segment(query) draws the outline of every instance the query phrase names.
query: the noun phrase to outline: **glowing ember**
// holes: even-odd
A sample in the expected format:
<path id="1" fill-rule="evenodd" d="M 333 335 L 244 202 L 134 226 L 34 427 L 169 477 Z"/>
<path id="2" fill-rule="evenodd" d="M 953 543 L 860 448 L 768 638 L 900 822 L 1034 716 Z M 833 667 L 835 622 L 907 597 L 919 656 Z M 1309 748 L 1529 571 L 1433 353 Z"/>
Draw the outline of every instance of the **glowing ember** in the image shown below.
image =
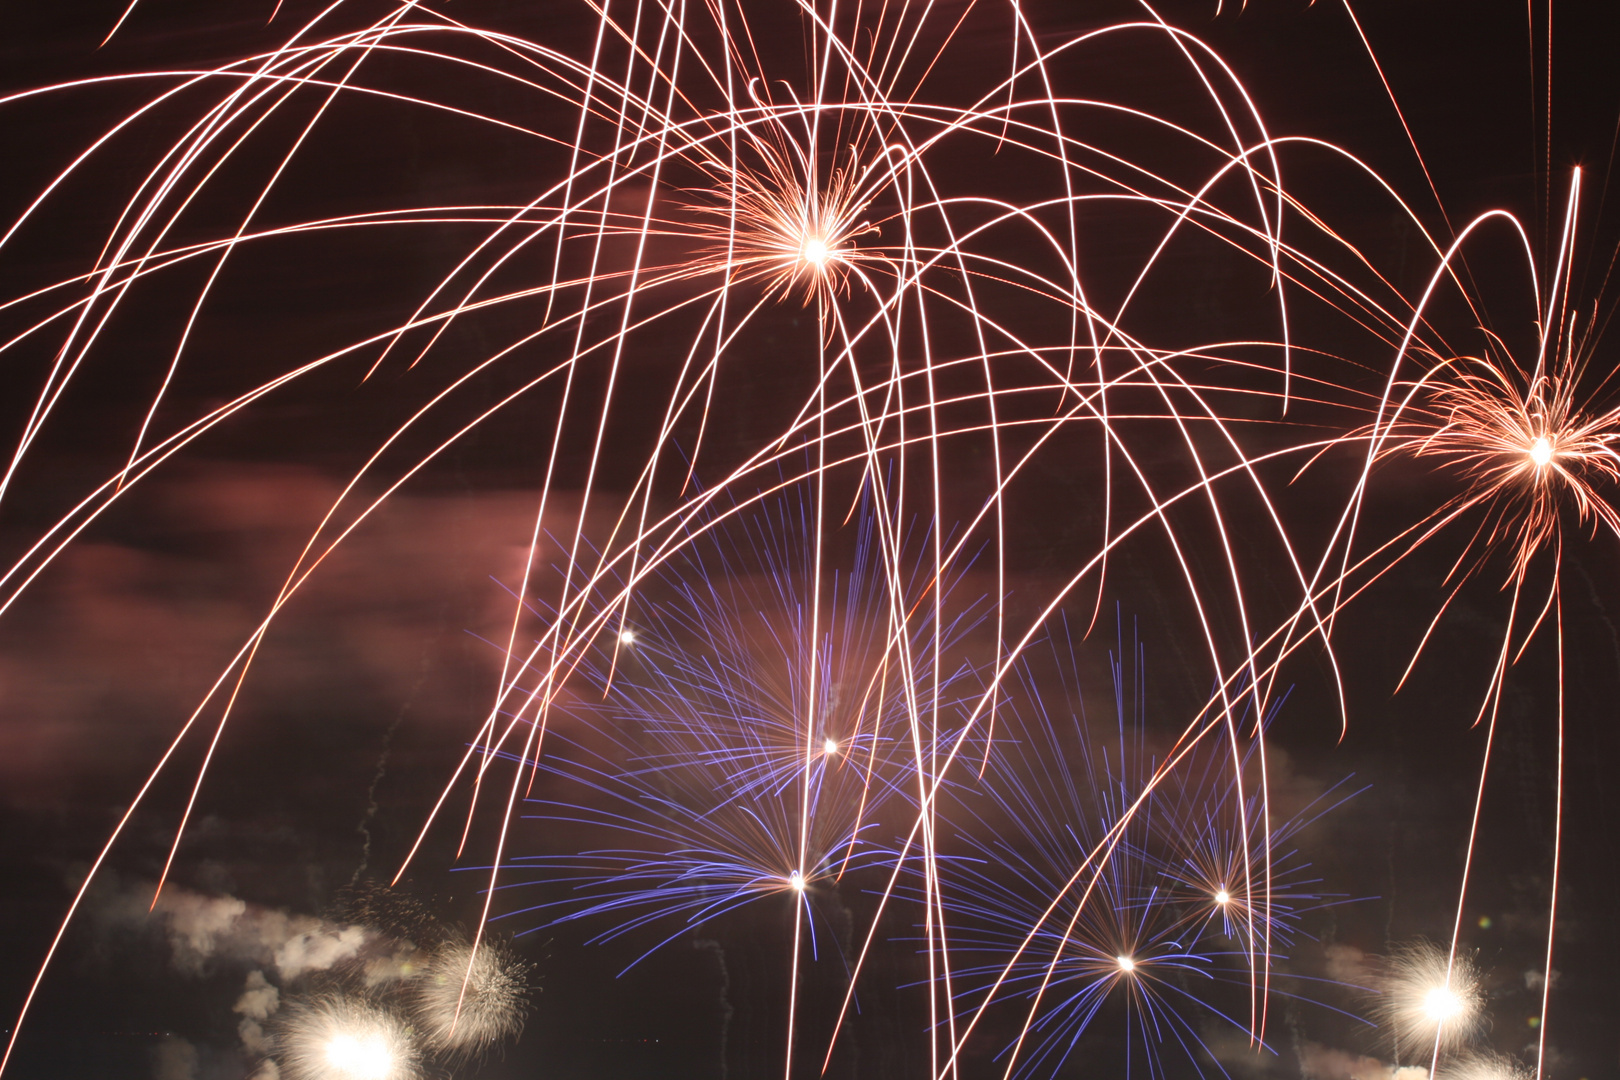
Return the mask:
<path id="1" fill-rule="evenodd" d="M 334 1037 L 326 1044 L 325 1055 L 327 1063 L 342 1076 L 363 1080 L 385 1080 L 394 1069 L 393 1056 L 385 1040 L 377 1035 L 358 1036 L 342 1034 Z"/>
<path id="2" fill-rule="evenodd" d="M 814 236 L 809 236 L 804 239 L 801 249 L 801 257 L 808 263 L 818 268 L 823 267 L 829 257 L 830 253 L 824 240 Z"/>
<path id="3" fill-rule="evenodd" d="M 279 1017 L 276 1059 L 282 1080 L 418 1080 L 421 1076 L 421 1053 L 404 1018 L 374 1003 L 358 997 L 334 996 L 295 1003 Z"/>
<path id="4" fill-rule="evenodd" d="M 1426 1017 L 1438 1024 L 1454 1019 L 1463 1012 L 1465 1007 L 1461 998 L 1447 987 L 1438 986 L 1429 990 L 1423 1000 L 1423 1010 Z"/>
<path id="5" fill-rule="evenodd" d="M 1550 462 L 1553 455 L 1552 445 L 1546 436 L 1538 436 L 1529 449 L 1529 454 L 1535 465 L 1539 468 L 1544 467 Z"/>

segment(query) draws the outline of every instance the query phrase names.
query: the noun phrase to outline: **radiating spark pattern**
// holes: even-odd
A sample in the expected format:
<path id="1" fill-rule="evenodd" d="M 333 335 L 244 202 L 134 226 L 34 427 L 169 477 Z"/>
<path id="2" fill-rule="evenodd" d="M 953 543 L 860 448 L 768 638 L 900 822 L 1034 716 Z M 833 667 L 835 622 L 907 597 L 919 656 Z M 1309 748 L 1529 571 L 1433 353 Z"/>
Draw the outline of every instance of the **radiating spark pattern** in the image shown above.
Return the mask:
<path id="1" fill-rule="evenodd" d="M 1415 942 L 1392 955 L 1378 987 L 1381 997 L 1377 1011 L 1400 1052 L 1424 1060 L 1442 1052 L 1465 1046 L 1479 1033 L 1484 1023 L 1484 997 L 1480 971 L 1471 956 L 1464 954 L 1451 955 L 1429 942 Z"/>
<path id="2" fill-rule="evenodd" d="M 528 1008 L 528 967 L 508 946 L 486 941 L 475 951 L 464 942 L 454 942 L 437 948 L 423 970 L 409 985 L 411 1015 L 420 1034 L 437 1051 L 471 1056 L 517 1036 L 521 1032 Z"/>
<path id="3" fill-rule="evenodd" d="M 914 810 L 915 741 L 923 708 L 940 715 L 963 708 L 982 688 L 970 666 L 937 673 L 927 661 L 937 648 L 948 656 L 983 622 L 982 604 L 969 604 L 944 627 L 920 616 L 905 640 L 891 638 L 889 611 L 909 598 L 882 571 L 877 520 L 864 498 L 853 512 L 848 553 L 815 555 L 803 547 L 811 505 L 791 491 L 707 529 L 640 589 L 643 631 L 634 656 L 604 656 L 577 669 L 592 704 L 571 706 L 585 735 L 554 733 L 555 748 L 535 765 L 541 778 L 531 802 L 540 821 L 567 823 L 601 846 L 516 858 L 543 890 L 568 881 L 572 895 L 513 913 L 553 912 L 543 925 L 604 924 L 593 938 L 605 941 L 657 922 L 667 936 L 773 897 L 796 897 L 805 916 L 814 916 L 818 895 L 851 872 L 895 865 L 897 839 Z M 813 917 L 806 925 L 812 955 L 821 949 Z M 917 687 L 931 686 L 931 697 L 920 704 Z M 950 584 L 927 583 L 951 596 Z"/>
<path id="4" fill-rule="evenodd" d="M 420 1059 L 405 1022 L 395 1014 L 360 998 L 339 996 L 294 1004 L 286 1010 L 277 1036 L 276 1057 L 282 1075 L 290 1080 L 413 1080 L 420 1075 Z"/>
<path id="5" fill-rule="evenodd" d="M 1588 358 L 1575 354 L 1551 358 L 1549 364 L 1522 367 L 1513 361 L 1461 356 L 1436 365 L 1421 380 L 1396 387 L 1403 404 L 1388 423 L 1372 430 L 1380 457 L 1432 458 L 1460 476 L 1465 486 L 1432 516 L 1437 523 L 1466 515 L 1485 518 L 1476 528 L 1476 542 L 1458 560 L 1457 569 L 1464 576 L 1479 572 L 1493 548 L 1507 549 L 1510 581 L 1522 586 L 1538 554 L 1554 555 L 1562 542 L 1564 510 L 1572 511 L 1574 527 L 1596 527 L 1620 537 L 1620 515 L 1611 500 L 1620 476 L 1620 408 L 1591 412 L 1584 402 L 1610 378 L 1587 373 Z"/>
<path id="6" fill-rule="evenodd" d="M 479 931 L 420 1023 L 440 1043 L 476 1050 L 514 1031 L 516 966 L 481 943 L 485 923 L 503 913 L 611 938 L 654 924 L 674 934 L 758 900 L 794 911 L 788 999 L 797 1001 L 800 942 L 847 873 L 875 878 L 879 913 L 904 904 L 921 927 L 927 1019 L 917 1024 L 932 1077 L 956 1080 L 963 1049 L 989 1009 L 1024 1011 L 1002 1059 L 1008 1072 L 1058 1066 L 1112 1001 L 1147 1072 L 1167 1031 L 1200 1069 L 1203 1016 L 1264 1046 L 1273 972 L 1325 894 L 1290 846 L 1314 814 L 1274 822 L 1264 748 L 1287 662 L 1306 648 L 1318 655 L 1349 723 L 1337 617 L 1414 552 L 1461 532 L 1452 589 L 1485 576 L 1505 551 L 1511 610 L 1483 708 L 1490 740 L 1507 669 L 1549 619 L 1563 648 L 1562 554 L 1583 530 L 1619 537 L 1620 417 L 1572 289 L 1579 182 L 1574 183 L 1555 267 L 1538 277 L 1526 229 L 1498 210 L 1439 238 L 1390 185 L 1342 148 L 1270 130 L 1254 95 L 1206 42 L 1154 13 L 1077 32 L 1036 25 L 1025 10 L 925 5 L 582 5 L 589 35 L 567 45 L 476 26 L 437 4 L 336 2 L 254 56 L 111 83 L 155 87 L 0 234 L 0 256 L 62 219 L 108 223 L 67 272 L 42 259 L 1 302 L 0 354 L 45 358 L 0 486 L 0 501 L 61 492 L 46 452 L 59 432 L 124 432 L 101 475 L 0 574 L 1 615 L 105 516 L 233 424 L 334 379 L 358 390 L 340 405 L 347 477 L 269 605 L 132 798 L 84 888 L 171 764 L 205 747 L 163 871 L 172 869 L 229 719 L 258 690 L 257 665 L 283 608 L 407 486 L 515 415 L 525 434 L 502 461 L 538 486 L 496 682 L 422 832 L 448 827 L 453 792 L 472 789 L 459 851 L 486 876 Z M 1154 596 L 1187 621 L 1210 699 L 1159 753 L 1147 749 L 1117 670 L 1113 757 L 1056 703 L 1079 676 L 1033 676 L 1027 652 L 1070 613 L 1095 622 L 1126 550 L 1153 562 Z M 234 317 L 222 298 L 284 272 L 286 252 L 356 282 L 389 257 L 371 237 L 448 237 L 422 288 L 363 314 L 336 348 L 278 336 L 273 367 L 211 364 L 205 343 Z M 523 159 L 496 195 L 465 203 L 348 201 L 327 148 L 427 117 L 491 139 L 489 161 Z M 1374 178 L 1435 263 L 1428 291 L 1406 296 L 1361 245 L 1289 185 L 1283 161 L 1297 150 Z M 1478 315 L 1461 257 L 1477 231 L 1500 224 L 1526 240 L 1535 347 L 1448 335 L 1434 297 L 1450 288 Z M 417 1066 L 384 1011 L 338 999 L 304 1007 L 288 1035 L 293 1076 L 409 1076 Z M 1480 1012 L 1454 935 L 1444 978 L 1401 1006 L 1397 1023 L 1443 1045 Z M 1453 490 L 1417 515 L 1375 516 L 1385 476 L 1433 463 Z M 74 414 L 104 358 L 147 378 L 151 393 L 114 418 Z M 1177 259 L 1210 283 L 1249 282 L 1265 299 L 1196 310 Z M 336 192 L 337 210 L 288 215 L 280 196 L 300 183 Z M 544 849 L 513 851 L 511 828 L 531 796 Z M 99 169 L 122 185 L 100 206 L 67 198 Z M 849 1005 L 882 921 L 875 915 L 848 961 Z M 1347 491 L 1311 468 L 1358 454 L 1363 468 Z M 1237 1004 L 1219 1009 L 1183 987 L 1224 980 Z M 86 88 L 88 82 L 0 99 L 9 110 Z M 531 904 L 531 878 L 578 886 Z M 798 1029 L 790 1004 L 783 1071 L 793 1073 Z M 1030 547 L 1053 553 L 1039 575 L 1019 574 Z M 383 418 L 374 429 L 350 421 L 361 398 Z M 1310 343 L 1308 310 L 1337 328 Z M 1562 786 L 1551 880 L 1556 905 Z"/>
<path id="7" fill-rule="evenodd" d="M 1060 1073 L 1069 1059 L 1104 1060 L 1127 1076 L 1162 1076 L 1167 1069 L 1203 1071 L 1221 1030 L 1245 1032 L 1264 953 L 1268 966 L 1283 962 L 1305 911 L 1344 900 L 1314 892 L 1307 865 L 1286 847 L 1289 837 L 1343 799 L 1326 796 L 1293 819 L 1268 826 L 1240 783 L 1253 747 L 1234 761 L 1216 723 L 1188 746 L 1156 752 L 1146 737 L 1142 650 L 1112 654 L 1112 702 L 1087 716 L 1074 645 L 1063 626 L 1055 627 L 1049 664 L 1030 663 L 1004 718 L 1005 740 L 991 751 L 981 792 L 964 786 L 955 819 L 969 850 L 945 862 L 947 905 L 957 928 L 951 944 L 962 1019 L 974 1023 L 986 1009 L 1014 1010 L 1024 1021 L 997 1059 L 1010 1074 L 1043 1076 Z M 1203 879 L 1213 854 L 1221 872 L 1247 882 L 1262 902 L 1213 904 Z M 1292 983 L 1266 991 L 1309 999 Z"/>

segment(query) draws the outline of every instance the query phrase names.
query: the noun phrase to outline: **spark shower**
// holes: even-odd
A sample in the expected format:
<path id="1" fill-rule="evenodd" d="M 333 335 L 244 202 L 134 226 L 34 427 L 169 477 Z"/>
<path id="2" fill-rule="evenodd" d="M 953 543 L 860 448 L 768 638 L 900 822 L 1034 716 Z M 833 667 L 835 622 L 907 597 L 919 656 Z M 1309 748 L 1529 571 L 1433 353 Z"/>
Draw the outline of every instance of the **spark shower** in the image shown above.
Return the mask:
<path id="1" fill-rule="evenodd" d="M 768 1048 L 783 1076 L 841 1072 L 863 994 L 901 993 L 907 1067 L 934 1077 L 1054 1075 L 1110 1026 L 1127 1075 L 1224 1074 L 1242 1054 L 1275 1057 L 1281 1013 L 1342 991 L 1305 988 L 1289 965 L 1318 914 L 1367 890 L 1308 876 L 1294 838 L 1343 802 L 1279 796 L 1273 759 L 1296 681 L 1337 731 L 1363 724 L 1364 628 L 1412 566 L 1439 567 L 1432 601 L 1398 603 L 1399 682 L 1419 677 L 1458 606 L 1495 611 L 1487 660 L 1451 683 L 1458 745 L 1478 774 L 1434 947 L 1388 946 L 1468 1022 L 1407 1022 L 1396 975 L 1368 975 L 1387 1003 L 1368 1048 L 1435 1073 L 1506 1064 L 1476 1054 L 1481 975 L 1462 938 L 1508 692 L 1524 658 L 1546 656 L 1549 746 L 1537 1027 L 1521 1064 L 1549 1076 L 1565 828 L 1567 619 L 1574 551 L 1613 551 L 1620 410 L 1599 348 L 1612 301 L 1588 288 L 1590 171 L 1552 168 L 1553 105 L 1538 106 L 1545 205 L 1460 216 L 1445 206 L 1377 47 L 1347 3 L 1333 15 L 1405 156 L 1396 168 L 1269 113 L 1265 92 L 1204 31 L 1244 26 L 1248 11 L 1130 7 L 1092 23 L 1007 3 L 586 4 L 552 19 L 464 6 L 339 2 L 278 7 L 228 60 L 94 73 L 0 98 L 7 116 L 90 118 L 40 140 L 38 183 L 6 204 L 4 342 L 15 436 L 0 488 L 10 526 L 0 619 L 34 619 L 77 554 L 130 513 L 161 520 L 170 485 L 198 462 L 232 459 L 316 468 L 326 480 L 296 545 L 130 790 L 32 974 L 5 1057 L 29 1041 L 28 1012 L 106 870 L 164 826 L 154 877 L 166 888 L 261 697 L 285 626 L 328 580 L 353 573 L 399 507 L 473 463 L 525 506 L 500 520 L 499 619 L 477 628 L 483 688 L 455 703 L 456 747 L 414 777 L 431 790 L 389 875 L 478 877 L 471 946 L 438 979 L 440 1041 L 455 1037 L 495 932 L 635 942 L 631 962 L 689 936 L 697 947 L 729 919 L 777 942 Z M 409 1026 L 374 1000 L 315 996 L 303 1016 L 363 1015 L 410 1058 Z M 1176 642 L 1179 688 L 1153 708 L 1144 666 L 1157 634 Z M 292 1042 L 261 1055 L 312 1076 L 328 1050 Z M 108 22 L 112 50 L 150 15 L 140 3 Z M 1551 53 L 1551 3 L 1517 32 Z M 1149 603 L 1165 627 L 1133 629 L 1132 606 Z M 1531 73 L 1551 99 L 1551 59 Z"/>

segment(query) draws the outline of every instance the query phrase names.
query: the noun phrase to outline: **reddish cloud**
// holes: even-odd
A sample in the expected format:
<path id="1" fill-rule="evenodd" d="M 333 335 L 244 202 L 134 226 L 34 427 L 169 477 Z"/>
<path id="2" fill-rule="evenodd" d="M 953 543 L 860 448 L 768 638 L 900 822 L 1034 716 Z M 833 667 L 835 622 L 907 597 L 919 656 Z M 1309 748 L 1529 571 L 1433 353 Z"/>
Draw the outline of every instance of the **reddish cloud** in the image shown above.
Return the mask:
<path id="1" fill-rule="evenodd" d="M 137 778 L 195 708 L 264 616 L 314 528 L 340 491 L 330 478 L 308 469 L 216 463 L 153 481 L 99 537 L 72 545 L 0 624 L 0 783 L 13 801 L 38 802 L 77 782 Z M 491 698 L 500 655 L 467 632 L 505 640 L 513 599 L 490 578 L 516 583 L 533 526 L 537 498 L 529 492 L 413 493 L 396 494 L 328 559 L 278 616 L 243 691 L 237 723 L 246 724 L 304 708 L 380 710 L 388 720 L 408 703 L 413 723 L 476 725 Z"/>

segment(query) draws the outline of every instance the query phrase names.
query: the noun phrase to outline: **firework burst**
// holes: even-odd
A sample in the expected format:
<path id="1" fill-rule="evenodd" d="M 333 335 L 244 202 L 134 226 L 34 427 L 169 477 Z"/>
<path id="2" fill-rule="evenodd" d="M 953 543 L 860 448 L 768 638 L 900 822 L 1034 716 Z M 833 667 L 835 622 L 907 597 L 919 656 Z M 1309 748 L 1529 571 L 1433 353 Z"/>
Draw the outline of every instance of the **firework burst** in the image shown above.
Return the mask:
<path id="1" fill-rule="evenodd" d="M 464 1058 L 475 1056 L 498 1043 L 515 1037 L 521 1032 L 526 1014 L 529 965 L 517 958 L 508 945 L 485 940 L 476 951 L 466 942 L 455 941 L 439 946 L 408 985 L 410 1015 L 421 1035 L 436 1052 Z"/>
<path id="2" fill-rule="evenodd" d="M 903 879 L 926 914 L 931 1074 L 952 1073 L 964 1036 L 954 1028 L 990 966 L 953 985 L 950 919 L 1000 925 L 976 939 L 987 951 L 1038 938 L 1043 980 L 1074 973 L 1056 1010 L 1002 961 L 1029 1006 L 1036 1061 L 1057 1061 L 1106 1000 L 1126 997 L 1137 1037 L 1160 1020 L 1197 1045 L 1166 989 L 1225 964 L 1244 972 L 1248 1031 L 1261 1039 L 1272 942 L 1286 942 L 1312 890 L 1289 893 L 1265 794 L 1262 721 L 1282 657 L 1329 630 L 1347 595 L 1450 520 L 1481 510 L 1484 546 L 1512 546 L 1518 590 L 1538 552 L 1563 544 L 1563 510 L 1613 531 L 1614 413 L 1587 407 L 1572 325 L 1549 300 L 1542 326 L 1570 329 L 1524 366 L 1447 358 L 1413 381 L 1404 346 L 1370 428 L 1364 481 L 1321 560 L 1296 550 L 1265 467 L 1358 441 L 1316 434 L 1258 454 L 1239 436 L 1262 410 L 1342 396 L 1337 381 L 1296 377 L 1289 303 L 1305 292 L 1377 333 L 1423 321 L 1356 288 L 1283 226 L 1340 242 L 1285 185 L 1275 139 L 1233 71 L 1207 44 L 1156 15 L 1055 38 L 1026 21 L 937 5 L 587 6 L 590 33 L 570 49 L 468 24 L 430 4 L 339 1 L 258 54 L 169 80 L 52 180 L 0 244 L 49 228 L 52 202 L 132 129 L 160 136 L 119 197 L 63 215 L 112 222 L 75 270 L 1 297 L 7 356 L 46 356 L 0 499 L 59 482 L 37 454 L 55 428 L 122 431 L 100 475 L 0 578 L 4 612 L 87 530 L 181 453 L 326 375 L 361 385 L 340 415 L 347 481 L 128 809 L 130 815 L 192 742 L 216 749 L 282 609 L 396 492 L 509 415 L 528 410 L 502 461 L 539 487 L 500 671 L 448 782 L 474 788 L 462 848 L 477 809 L 500 803 L 485 865 L 490 905 L 514 883 L 508 833 L 531 783 L 571 786 L 543 812 L 615 837 L 601 848 L 539 856 L 523 869 L 574 874 L 583 888 L 565 920 L 599 915 L 622 928 L 710 917 L 763 896 L 787 900 L 805 929 L 818 894 L 857 865 Z M 1101 611 L 1110 556 L 1147 532 L 1159 537 L 1218 691 L 1166 760 L 1223 738 L 1235 787 L 1169 807 L 1149 789 L 1166 775 L 1089 762 L 1088 844 L 1048 834 L 1044 869 L 1014 887 L 988 878 L 964 908 L 941 893 L 942 806 L 981 769 L 1015 792 L 994 730 L 1025 650 L 1082 589 Z M 389 260 L 372 235 L 449 235 L 451 254 L 335 346 L 275 336 L 270 369 L 219 364 L 192 387 L 223 293 L 285 274 L 284 249 L 352 283 Z M 285 216 L 279 196 L 298 181 L 330 192 L 346 174 L 320 148 L 389 130 L 371 110 L 464 125 L 519 158 L 500 195 L 449 205 L 356 193 L 364 207 Z M 1405 454 L 1457 463 L 1468 492 L 1364 560 L 1356 520 L 1373 468 Z M 793 484 L 814 491 L 765 587 L 724 586 L 756 570 L 691 557 L 719 522 Z M 1169 264 L 1190 244 L 1212 279 L 1234 266 L 1263 279 L 1269 298 L 1244 310 L 1264 326 L 1200 342 Z M 1043 527 L 1060 512 L 1045 464 L 1089 462 L 1055 579 L 1014 603 L 1007 560 L 1021 512 Z M 147 395 L 113 422 L 71 414 L 102 358 L 126 359 L 126 324 L 160 344 Z M 1072 90 L 1091 60 L 1143 42 L 1163 111 Z M 976 557 L 984 561 L 987 644 L 973 664 L 948 654 L 978 623 L 952 592 Z M 1291 617 L 1272 633 L 1241 551 L 1262 549 Z M 860 566 L 839 580 L 832 551 L 846 507 L 859 503 Z M 479 1017 L 483 955 L 476 933 L 456 992 L 457 1012 Z M 199 770 L 176 826 L 167 873 L 204 785 Z M 374 438 L 351 415 L 389 385 Z M 1147 829 L 1170 818 L 1186 843 L 1176 852 Z M 293 1062 L 313 1078 L 334 1035 Z M 330 1035 L 332 1002 L 299 1014 Z M 125 832 L 125 814 L 89 876 Z M 813 298 L 816 328 L 796 326 Z"/>
<path id="3" fill-rule="evenodd" d="M 1095 729 L 1085 714 L 1075 653 L 1065 631 L 1053 639 L 1053 665 L 1024 668 L 1015 698 L 1028 712 L 1021 719 L 1009 705 L 1003 736 L 989 756 L 981 791 L 965 784 L 954 792 L 956 833 L 966 847 L 944 863 L 946 908 L 955 918 L 950 944 L 962 1029 L 972 1030 L 991 1003 L 1022 1016 L 999 1059 L 1007 1075 L 1055 1075 L 1074 1054 L 1095 1061 L 1103 1053 L 1127 1075 L 1165 1076 L 1167 1054 L 1202 1073 L 1220 1031 L 1244 1035 L 1257 1050 L 1273 1052 L 1260 1037 L 1264 995 L 1302 996 L 1270 985 L 1271 965 L 1284 962 L 1305 913 L 1346 899 L 1324 894 L 1289 839 L 1349 795 L 1326 795 L 1284 822 L 1269 822 L 1254 783 L 1255 746 L 1246 746 L 1234 761 L 1220 722 L 1205 725 L 1201 735 L 1163 757 L 1148 747 L 1141 649 L 1112 657 L 1112 722 Z"/>
<path id="4" fill-rule="evenodd" d="M 744 152 L 760 161 L 754 169 L 704 159 L 699 165 L 714 181 L 689 208 L 703 224 L 698 239 L 713 262 L 736 282 L 759 280 L 767 294 L 797 291 L 818 300 L 822 322 L 827 324 L 834 295 L 847 288 L 852 269 L 860 262 L 887 262 L 885 255 L 862 252 L 856 241 L 880 230 L 862 216 L 878 193 L 874 187 L 891 181 L 892 166 L 884 159 L 862 165 L 856 144 L 847 145 L 845 162 L 828 167 L 811 158 L 809 151 L 791 138 L 778 109 L 768 109 L 773 121 L 761 133 L 748 124 Z"/>
<path id="5" fill-rule="evenodd" d="M 1340 523 L 1341 535 L 1354 539 L 1373 469 L 1401 461 L 1435 463 L 1457 486 L 1448 499 L 1361 558 L 1352 558 L 1352 543 L 1345 543 L 1341 573 L 1329 590 L 1338 594 L 1354 576 L 1375 580 L 1409 556 L 1454 531 L 1465 537 L 1448 570 L 1446 591 L 1411 656 L 1405 682 L 1461 590 L 1490 572 L 1497 557 L 1506 553 L 1507 614 L 1474 723 L 1485 723 L 1485 741 L 1446 968 L 1467 967 L 1458 947 L 1508 672 L 1550 622 L 1557 661 L 1554 792 L 1548 925 L 1543 968 L 1542 1014 L 1546 1009 L 1554 955 L 1563 837 L 1565 736 L 1565 640 L 1563 588 L 1567 547 L 1587 530 L 1610 542 L 1620 538 L 1620 514 L 1614 502 L 1620 471 L 1620 408 L 1602 403 L 1613 394 L 1614 370 L 1592 369 L 1594 316 L 1584 327 L 1570 298 L 1582 177 L 1577 169 L 1571 184 L 1553 273 L 1538 281 L 1525 228 L 1503 211 L 1483 215 L 1462 230 L 1434 275 L 1406 330 L 1373 424 L 1355 434 L 1368 445 L 1362 480 Z M 1466 243 L 1480 228 L 1505 221 L 1523 241 L 1537 316 L 1530 351 L 1517 355 L 1499 335 L 1486 331 L 1482 351 L 1469 355 L 1424 337 L 1440 285 L 1463 280 L 1456 270 Z M 1448 1033 L 1479 1008 L 1466 996 L 1435 998 L 1437 1010 L 1457 1005 L 1457 1018 L 1430 1024 L 1435 1056 L 1450 1041 Z M 1538 1032 L 1538 1077 L 1547 1042 L 1544 1023 Z M 1477 315 L 1480 305 L 1465 295 L 1468 308 Z"/>
<path id="6" fill-rule="evenodd" d="M 1482 1031 L 1485 1023 L 1482 975 L 1471 957 L 1462 953 L 1451 953 L 1431 943 L 1419 941 L 1390 955 L 1379 981 L 1380 999 L 1377 1011 L 1396 1049 L 1404 1055 L 1429 1059 L 1431 1072 L 1438 1063 L 1440 1053 L 1464 1047 Z"/>
<path id="7" fill-rule="evenodd" d="M 276 1058 L 283 1074 L 291 1080 L 417 1080 L 421 1075 L 421 1057 L 404 1019 L 389 1010 L 359 997 L 333 996 L 295 1003 L 284 1010 L 276 1037 Z"/>
<path id="8" fill-rule="evenodd" d="M 1541 335 L 1536 357 L 1524 364 L 1494 340 L 1487 355 L 1449 357 L 1434 363 L 1417 379 L 1392 383 L 1389 397 L 1397 403 L 1388 420 L 1361 433 L 1374 447 L 1374 461 L 1405 457 L 1432 461 L 1462 480 L 1464 488 L 1436 511 L 1420 531 L 1427 535 L 1435 525 L 1466 517 L 1478 519 L 1468 545 L 1454 565 L 1453 575 L 1466 578 L 1482 571 L 1492 553 L 1505 548 L 1509 557 L 1508 581 L 1522 588 L 1538 555 L 1562 550 L 1566 516 L 1574 527 L 1592 527 L 1620 538 L 1620 513 L 1613 504 L 1613 493 L 1620 478 L 1620 408 L 1595 406 L 1611 388 L 1614 371 L 1592 372 L 1590 339 L 1579 331 L 1575 314 L 1559 315 L 1568 299 L 1557 295 L 1547 301 L 1553 325 Z M 1574 217 L 1578 184 L 1568 211 Z"/>
<path id="9" fill-rule="evenodd" d="M 601 849 L 517 859 L 546 885 L 562 876 L 575 884 L 576 896 L 545 905 L 563 911 L 550 922 L 610 918 L 601 941 L 675 916 L 686 929 L 762 898 L 788 897 L 810 915 L 814 898 L 854 870 L 895 864 L 896 849 L 875 837 L 896 826 L 890 803 L 915 809 L 918 757 L 934 754 L 956 734 L 944 719 L 983 688 L 966 661 L 936 672 L 932 659 L 962 653 L 984 616 L 983 605 L 968 604 L 943 627 L 934 625 L 932 605 L 897 623 L 893 614 L 915 604 L 915 583 L 893 598 L 867 499 L 855 510 L 848 561 L 806 550 L 798 540 L 812 524 L 806 504 L 791 493 L 743 516 L 729 516 L 671 561 L 640 592 L 642 608 L 599 663 L 577 668 L 586 701 L 571 707 L 579 734 L 553 733 L 554 747 L 534 765 L 553 794 L 533 799 L 542 820 L 587 826 L 605 842 Z M 918 744 L 925 731 L 939 743 Z M 926 585 L 950 594 L 950 583 Z"/>

